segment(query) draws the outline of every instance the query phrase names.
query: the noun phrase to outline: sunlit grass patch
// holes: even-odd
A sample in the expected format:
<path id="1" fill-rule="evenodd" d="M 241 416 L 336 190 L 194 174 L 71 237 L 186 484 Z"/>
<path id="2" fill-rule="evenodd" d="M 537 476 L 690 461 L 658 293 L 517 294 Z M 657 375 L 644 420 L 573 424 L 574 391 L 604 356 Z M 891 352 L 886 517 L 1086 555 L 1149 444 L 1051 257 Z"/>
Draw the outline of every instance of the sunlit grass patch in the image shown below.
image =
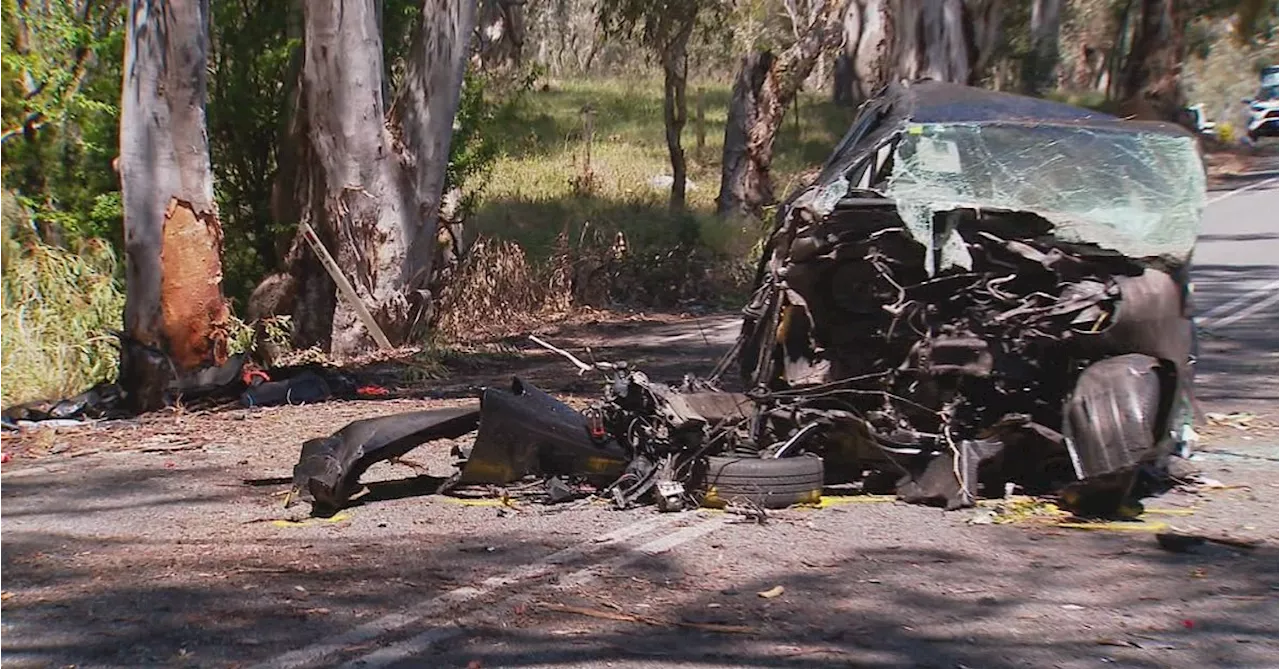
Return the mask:
<path id="1" fill-rule="evenodd" d="M 98 381 L 114 379 L 118 364 L 118 349 L 114 332 L 120 329 L 125 296 L 114 276 L 116 259 L 106 242 L 87 242 L 78 253 L 33 242 L 18 249 L 7 244 L 3 276 L 3 305 L 0 311 L 0 356 L 3 360 L 2 401 L 4 405 L 37 399 L 62 397 L 78 392 Z"/>
<path id="2" fill-rule="evenodd" d="M 731 231 L 712 219 L 719 188 L 724 129 L 731 92 L 727 81 L 691 81 L 688 90 L 689 117 L 681 139 L 689 166 L 688 213 L 672 213 L 667 209 L 671 170 L 665 138 L 661 81 L 656 79 L 553 81 L 547 89 L 532 92 L 494 128 L 502 154 L 484 187 L 483 199 L 473 218 L 473 234 L 513 240 L 523 245 L 534 260 L 546 258 L 558 233 L 580 234 L 584 228 L 624 232 L 633 246 L 672 245 L 701 236 L 712 242 L 712 250 L 732 254 L 747 254 L 761 232 L 758 227 L 740 226 Z M 847 130 L 852 111 L 831 104 L 823 93 L 801 94 L 798 125 L 794 108 L 790 109 L 776 139 L 773 176 L 777 198 L 783 198 L 798 185 L 800 176 L 820 166 Z M 592 110 L 593 139 L 590 148 L 591 189 L 575 188 L 575 182 L 586 170 L 585 109 Z M 702 95 L 705 145 L 700 152 L 697 147 L 696 107 Z"/>

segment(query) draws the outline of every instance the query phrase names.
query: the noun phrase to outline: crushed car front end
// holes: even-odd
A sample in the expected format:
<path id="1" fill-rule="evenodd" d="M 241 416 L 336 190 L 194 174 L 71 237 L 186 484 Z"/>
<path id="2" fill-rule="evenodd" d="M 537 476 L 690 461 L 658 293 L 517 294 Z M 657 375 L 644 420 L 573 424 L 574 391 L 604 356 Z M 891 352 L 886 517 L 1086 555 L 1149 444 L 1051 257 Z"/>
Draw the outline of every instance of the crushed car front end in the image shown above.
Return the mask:
<path id="1" fill-rule="evenodd" d="M 814 185 L 793 198 L 781 212 L 760 269 L 737 352 L 744 380 L 762 402 L 760 428 L 764 443 L 782 439 L 814 421 L 824 428 L 808 440 L 828 461 L 828 470 L 894 472 L 900 497 L 954 508 L 1011 483 L 1030 489 L 1100 492 L 1113 500 L 1126 494 L 1137 472 L 1170 454 L 1190 420 L 1193 334 L 1187 272 L 1205 201 L 1204 172 L 1194 137 L 1170 125 L 1129 123 L 1065 105 L 934 82 L 892 87 L 866 106 Z"/>

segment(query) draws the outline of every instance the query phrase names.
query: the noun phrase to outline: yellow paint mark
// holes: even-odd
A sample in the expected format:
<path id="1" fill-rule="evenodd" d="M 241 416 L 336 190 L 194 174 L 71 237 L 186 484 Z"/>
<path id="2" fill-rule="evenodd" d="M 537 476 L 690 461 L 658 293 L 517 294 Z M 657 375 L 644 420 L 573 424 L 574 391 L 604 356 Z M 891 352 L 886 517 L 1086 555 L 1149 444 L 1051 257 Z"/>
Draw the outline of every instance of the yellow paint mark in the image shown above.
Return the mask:
<path id="1" fill-rule="evenodd" d="M 1143 522 L 1121 521 L 1103 521 L 1101 522 L 1060 522 L 1055 525 L 1064 528 L 1103 531 L 1122 531 L 1154 533 L 1163 531 L 1169 528 L 1167 523 L 1155 521 Z"/>
<path id="2" fill-rule="evenodd" d="M 439 499 L 449 503 L 467 506 L 492 507 L 515 506 L 515 502 L 509 499 L 506 500 L 498 498 L 461 498 L 444 496 Z"/>
<path id="3" fill-rule="evenodd" d="M 285 519 L 279 519 L 271 521 L 272 526 L 285 528 L 306 526 L 320 524 L 329 524 L 341 522 L 351 519 L 352 516 L 346 512 L 339 512 L 333 516 L 326 518 L 316 517 L 303 519 L 298 521 Z"/>
<path id="4" fill-rule="evenodd" d="M 877 495 L 868 494 L 864 495 L 828 495 L 822 496 L 816 502 L 815 506 L 820 509 L 855 503 L 883 503 L 894 502 L 896 498 L 892 495 Z"/>
<path id="5" fill-rule="evenodd" d="M 1196 509 L 1178 508 L 1148 508 L 1143 515 L 1152 514 L 1156 515 L 1179 516 L 1189 516 L 1194 515 Z"/>

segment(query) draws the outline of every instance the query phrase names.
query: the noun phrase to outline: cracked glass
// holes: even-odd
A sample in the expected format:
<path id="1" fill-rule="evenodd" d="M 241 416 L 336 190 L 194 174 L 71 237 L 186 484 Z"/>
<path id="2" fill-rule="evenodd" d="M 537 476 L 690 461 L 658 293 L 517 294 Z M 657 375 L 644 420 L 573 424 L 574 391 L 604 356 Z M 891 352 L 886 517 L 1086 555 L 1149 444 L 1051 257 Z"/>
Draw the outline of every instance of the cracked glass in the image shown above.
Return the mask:
<path id="1" fill-rule="evenodd" d="M 1193 137 L 1123 129 L 1045 125 L 991 124 L 909 124 L 898 143 L 885 194 L 896 201 L 899 212 L 914 237 L 926 246 L 926 268 L 970 267 L 968 253 L 952 225 L 935 232 L 934 213 L 962 209 L 998 209 L 1033 212 L 1054 224 L 1054 236 L 1064 241 L 1093 244 L 1133 257 L 1165 256 L 1185 261 L 1194 246 L 1206 202 L 1205 175 Z"/>

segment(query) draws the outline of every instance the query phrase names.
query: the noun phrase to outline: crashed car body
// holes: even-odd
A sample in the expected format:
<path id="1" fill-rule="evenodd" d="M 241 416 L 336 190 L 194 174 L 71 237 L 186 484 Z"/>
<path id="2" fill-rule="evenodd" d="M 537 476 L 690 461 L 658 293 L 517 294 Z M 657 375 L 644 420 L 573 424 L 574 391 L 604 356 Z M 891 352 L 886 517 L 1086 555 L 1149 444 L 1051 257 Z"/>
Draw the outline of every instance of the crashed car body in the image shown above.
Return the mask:
<path id="1" fill-rule="evenodd" d="M 1139 468 L 1158 463 L 1178 445 L 1191 421 L 1194 330 L 1191 315 L 1188 269 L 1205 202 L 1205 176 L 1195 139 L 1177 126 L 1124 121 L 1064 104 L 928 81 L 892 87 L 865 105 L 814 184 L 791 198 L 781 212 L 763 258 L 736 351 L 746 385 L 760 389 L 763 441 L 777 440 L 813 421 L 826 426 L 813 436 L 829 465 L 844 462 L 847 470 L 899 471 L 898 494 L 909 499 L 960 507 L 986 486 L 1000 488 L 1009 481 L 1030 487 L 1079 489 L 1084 481 L 1124 492 Z"/>

